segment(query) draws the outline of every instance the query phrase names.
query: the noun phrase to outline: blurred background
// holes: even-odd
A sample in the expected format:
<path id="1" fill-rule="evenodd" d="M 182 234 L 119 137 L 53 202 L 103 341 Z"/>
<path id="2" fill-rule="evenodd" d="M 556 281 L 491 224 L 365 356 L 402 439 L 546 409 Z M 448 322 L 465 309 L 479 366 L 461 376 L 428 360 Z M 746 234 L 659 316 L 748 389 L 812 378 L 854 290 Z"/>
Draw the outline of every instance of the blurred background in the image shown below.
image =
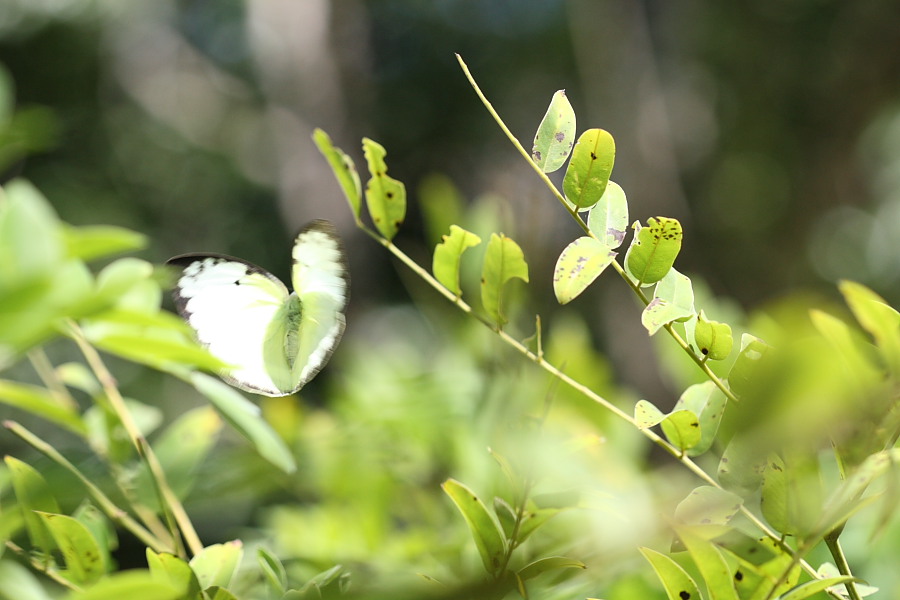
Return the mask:
<path id="1" fill-rule="evenodd" d="M 310 405 L 331 407 L 314 428 L 305 412 L 305 427 L 347 450 L 346 472 L 367 472 L 348 457 L 360 455 L 340 427 L 403 423 L 410 478 L 436 485 L 450 461 L 435 456 L 418 472 L 425 445 L 438 442 L 426 432 L 449 419 L 485 418 L 483 398 L 519 392 L 531 396 L 520 408 L 488 411 L 494 429 L 534 409 L 549 391 L 543 378 L 498 384 L 492 361 L 527 369 L 513 359 L 490 356 L 497 344 L 469 332 L 466 352 L 434 348 L 464 324 L 429 318 L 429 307 L 441 305 L 355 229 L 341 192 L 309 136 L 319 126 L 361 166 L 360 137 L 371 137 L 386 147 L 391 175 L 407 184 L 411 211 L 396 243 L 427 265 L 435 239 L 422 215 L 448 196 L 447 211 L 488 205 L 495 226 L 521 243 L 531 267 L 528 308 L 556 329 L 561 347 L 598 348 L 581 370 L 598 390 L 623 398 L 652 397 L 662 406 L 673 404 L 685 383 L 652 366 L 657 359 L 628 290 L 609 274 L 562 313 L 550 291 L 550 276 L 558 253 L 579 232 L 498 130 L 468 85 L 453 54 L 459 53 L 514 134 L 528 148 L 553 92 L 565 88 L 579 119 L 577 128 L 604 127 L 617 139 L 614 179 L 627 191 L 632 220 L 660 215 L 679 218 L 686 240 L 677 265 L 711 301 L 710 317 L 728 321 L 799 288 L 835 298 L 834 282 L 848 277 L 870 285 L 896 306 L 900 299 L 900 4 L 893 0 L 620 1 L 584 0 L 178 0 L 3 0 L 0 4 L 0 64 L 15 92 L 17 114 L 2 133 L 31 155 L 0 154 L 2 179 L 30 178 L 70 224 L 117 224 L 145 233 L 153 240 L 142 256 L 158 263 L 177 253 L 205 251 L 238 255 L 288 279 L 291 236 L 306 220 L 333 220 L 347 243 L 353 284 L 348 331 L 342 348 L 304 398 Z M 642 505 L 653 490 L 627 483 L 622 507 Z M 389 386 L 390 405 L 372 391 L 399 381 L 407 386 L 401 397 Z M 517 325 L 526 334 L 534 329 L 531 315 Z M 122 382 L 140 390 L 140 375 Z M 485 447 L 488 432 L 468 449 Z M 286 415 L 284 406 L 272 404 L 267 409 Z"/>

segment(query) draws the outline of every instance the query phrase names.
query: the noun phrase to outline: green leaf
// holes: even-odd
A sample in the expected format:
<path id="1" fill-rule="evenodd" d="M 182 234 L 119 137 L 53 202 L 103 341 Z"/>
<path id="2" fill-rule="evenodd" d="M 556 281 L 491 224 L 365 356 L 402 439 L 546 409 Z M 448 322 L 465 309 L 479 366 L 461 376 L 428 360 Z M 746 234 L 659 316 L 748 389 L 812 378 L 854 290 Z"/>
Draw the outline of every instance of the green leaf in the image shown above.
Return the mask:
<path id="1" fill-rule="evenodd" d="M 668 273 L 657 285 L 654 297 L 644 310 L 641 317 L 642 323 L 652 336 L 666 324 L 675 321 L 682 321 L 694 315 L 694 295 L 690 279 L 673 268 Z"/>
<path id="2" fill-rule="evenodd" d="M 382 235 L 389 240 L 393 239 L 405 218 L 406 210 L 406 191 L 403 183 L 388 176 L 386 163 L 384 159 L 386 155 L 385 149 L 379 143 L 364 137 L 362 144 L 371 177 L 366 186 L 365 195 L 368 209 L 375 226 Z"/>
<path id="3" fill-rule="evenodd" d="M 564 305 L 580 295 L 611 263 L 615 258 L 617 253 L 601 242 L 593 238 L 585 236 L 573 241 L 564 249 L 558 259 L 554 270 L 553 281 L 554 292 L 559 303 Z"/>
<path id="4" fill-rule="evenodd" d="M 228 590 L 219 586 L 213 586 L 205 590 L 205 596 L 211 600 L 241 600 Z"/>
<path id="5" fill-rule="evenodd" d="M 448 479 L 441 486 L 444 491 L 451 499 L 462 514 L 472 533 L 477 548 L 488 573 L 495 574 L 501 567 L 501 563 L 506 551 L 506 542 L 500 526 L 479 498 L 465 485 L 453 479 Z"/>
<path id="6" fill-rule="evenodd" d="M 526 540 L 531 534 L 550 519 L 561 512 L 562 508 L 536 508 L 532 507 L 524 512 L 517 537 L 516 541 L 520 544 Z"/>
<path id="7" fill-rule="evenodd" d="M 153 276 L 154 268 L 152 264 L 146 261 L 130 257 L 116 260 L 103 268 L 97 276 L 96 285 L 98 299 L 112 305 L 137 284 Z"/>
<path id="8" fill-rule="evenodd" d="M 10 560 L 0 560 L 0 599 L 5 600 L 51 600 L 51 596 L 47 593 L 35 575 L 21 564 Z"/>
<path id="9" fill-rule="evenodd" d="M 739 398 L 751 390 L 756 376 L 764 358 L 770 347 L 760 339 L 745 333 L 741 340 L 741 350 L 730 370 L 727 378 L 729 387 L 734 394 Z"/>
<path id="10" fill-rule="evenodd" d="M 715 544 L 696 535 L 686 528 L 679 528 L 677 533 L 698 568 L 707 586 L 710 600 L 739 600 L 734 584 L 732 573 L 724 557 Z"/>
<path id="11" fill-rule="evenodd" d="M 40 417 L 81 436 L 86 435 L 86 427 L 77 411 L 74 407 L 63 406 L 46 388 L 5 380 L 0 380 L 0 402 L 20 409 Z"/>
<path id="12" fill-rule="evenodd" d="M 98 545 L 97 541 L 85 525 L 74 518 L 59 514 L 37 511 L 36 513 L 41 518 L 53 537 L 64 558 L 66 567 L 65 576 L 77 584 L 81 585 L 96 582 L 105 574 L 107 566 L 103 559 L 104 554 Z"/>
<path id="13" fill-rule="evenodd" d="M 17 502 L 22 512 L 29 539 L 33 547 L 44 552 L 48 553 L 57 547 L 55 540 L 46 527 L 44 521 L 38 515 L 39 511 L 54 513 L 59 513 L 59 506 L 46 481 L 40 473 L 29 465 L 11 456 L 6 456 L 5 461 L 10 473 L 13 489 L 15 493 Z"/>
<path id="14" fill-rule="evenodd" d="M 615 143 L 613 137 L 607 131 L 600 129 L 589 129 L 580 136 L 572 152 L 572 158 L 566 171 L 563 183 L 563 188 L 566 198 L 580 209 L 591 207 L 598 203 L 606 191 L 615 158 Z"/>
<path id="15" fill-rule="evenodd" d="M 219 380 L 199 372 L 195 372 L 190 375 L 190 381 L 200 393 L 207 397 L 227 422 L 237 431 L 252 443 L 262 457 L 286 473 L 293 473 L 296 469 L 296 462 L 284 442 L 262 418 L 258 408 L 233 388 Z"/>
<path id="16" fill-rule="evenodd" d="M 668 556 L 646 547 L 638 548 L 642 554 L 650 563 L 659 578 L 663 584 L 669 600 L 703 600 L 694 580 L 681 566 Z"/>
<path id="17" fill-rule="evenodd" d="M 42 194 L 31 184 L 23 180 L 15 180 L 0 189 L 0 292 L 5 292 L 7 288 L 29 281 L 33 281 L 52 272 L 62 260 L 64 255 L 64 246 L 57 215 Z"/>
<path id="18" fill-rule="evenodd" d="M 707 451 L 713 444 L 724 412 L 727 401 L 726 397 L 713 382 L 709 381 L 703 383 L 692 385 L 683 393 L 674 407 L 673 412 L 679 410 L 686 409 L 697 415 L 700 425 L 701 437 L 697 444 L 689 449 L 688 455 L 697 456 Z"/>
<path id="19" fill-rule="evenodd" d="M 673 410 L 661 423 L 662 430 L 670 442 L 684 452 L 694 447 L 700 442 L 702 434 L 701 428 L 698 417 L 693 411 L 687 410 Z"/>
<path id="20" fill-rule="evenodd" d="M 780 456 L 773 453 L 768 456 L 766 466 L 763 472 L 760 503 L 763 516 L 773 528 L 783 534 L 796 535 L 801 537 L 812 531 L 821 514 L 821 486 L 817 466 L 809 461 L 796 461 L 787 462 Z"/>
<path id="21" fill-rule="evenodd" d="M 359 222 L 361 210 L 361 199 L 362 195 L 360 178 L 352 159 L 339 148 L 333 145 L 331 140 L 327 133 L 317 127 L 313 133 L 313 140 L 320 152 L 328 162 L 349 204 L 355 219 Z"/>
<path id="22" fill-rule="evenodd" d="M 547 111 L 541 122 L 535 135 L 532 153 L 532 159 L 543 172 L 548 173 L 555 171 L 563 165 L 571 152 L 575 141 L 576 120 L 574 112 L 564 90 L 559 90 L 553 96 Z"/>
<path id="23" fill-rule="evenodd" d="M 165 581 L 161 581 L 147 570 L 130 570 L 116 573 L 104 578 L 95 585 L 82 591 L 70 593 L 64 600 L 121 600 L 125 598 L 129 600 L 180 600 L 184 598 L 183 591 Z"/>
<path id="24" fill-rule="evenodd" d="M 625 268 L 629 275 L 641 286 L 651 285 L 663 279 L 672 267 L 681 248 L 683 232 L 680 222 L 676 219 L 663 217 L 650 217 L 646 227 L 642 227 L 639 222 L 634 222 L 635 235 L 625 257 Z"/>
<path id="25" fill-rule="evenodd" d="M 481 243 L 480 237 L 456 225 L 450 225 L 450 235 L 444 235 L 440 244 L 436 246 L 433 257 L 433 272 L 437 280 L 455 295 L 460 296 L 462 292 L 459 282 L 460 265 L 461 257 L 465 250 Z"/>
<path id="26" fill-rule="evenodd" d="M 793 588 L 784 594 L 778 596 L 778 600 L 803 600 L 825 590 L 830 587 L 848 582 L 863 582 L 859 579 L 851 576 L 842 576 L 844 575 L 823 579 L 819 579 L 806 582 Z"/>
<path id="27" fill-rule="evenodd" d="M 516 516 L 515 511 L 506 501 L 499 497 L 494 497 L 493 504 L 494 510 L 504 534 L 507 539 L 513 534 L 515 528 Z"/>
<path id="28" fill-rule="evenodd" d="M 733 345 L 732 331 L 728 324 L 707 320 L 703 311 L 701 310 L 694 329 L 694 338 L 696 346 L 701 354 L 711 360 L 724 360 L 730 355 Z"/>
<path id="29" fill-rule="evenodd" d="M 895 373 L 900 372 L 900 314 L 875 292 L 860 284 L 849 281 L 842 281 L 839 285 L 839 289 L 858 322 L 875 340 L 876 344 Z"/>
<path id="30" fill-rule="evenodd" d="M 181 590 L 182 596 L 185 600 L 199 600 L 201 596 L 200 584 L 192 569 L 186 561 L 170 553 L 156 553 L 148 547 L 145 552 L 149 569 L 155 580 L 167 583 Z"/>
<path id="31" fill-rule="evenodd" d="M 270 590 L 278 597 L 282 596 L 285 593 L 287 585 L 287 575 L 284 567 L 280 560 L 273 554 L 264 548 L 257 549 L 257 556 L 260 567 L 269 585 Z"/>
<path id="32" fill-rule="evenodd" d="M 758 489 L 762 482 L 762 474 L 766 466 L 765 456 L 761 455 L 754 443 L 749 439 L 736 435 L 731 439 L 721 457 L 717 473 L 719 482 L 727 489 L 743 496 L 749 495 Z"/>
<path id="33" fill-rule="evenodd" d="M 75 227 L 63 224 L 62 231 L 67 255 L 72 258 L 88 261 L 124 252 L 138 250 L 145 247 L 148 239 L 142 234 L 120 227 L 104 225 L 99 225 Z"/>
<path id="34" fill-rule="evenodd" d="M 696 488 L 675 507 L 675 518 L 678 522 L 692 526 L 692 531 L 710 540 L 730 530 L 729 524 L 731 520 L 739 511 L 743 503 L 743 499 L 736 494 L 712 486 L 704 485 Z"/>
<path id="35" fill-rule="evenodd" d="M 900 448 L 894 448 L 886 451 L 878 452 L 869 456 L 835 489 L 824 506 L 820 522 L 817 528 L 820 531 L 828 531 L 842 524 L 859 508 L 860 498 L 869 486 L 877 479 L 900 465 Z"/>
<path id="36" fill-rule="evenodd" d="M 569 568 L 576 568 L 585 569 L 586 565 L 580 561 L 566 557 L 560 556 L 550 556 L 532 562 L 520 569 L 517 573 L 520 579 L 524 581 L 538 576 L 548 571 Z"/>
<path id="37" fill-rule="evenodd" d="M 506 321 L 501 308 L 501 295 L 504 285 L 513 278 L 519 278 L 528 283 L 528 267 L 521 249 L 512 239 L 497 233 L 491 235 L 484 259 L 481 282 L 482 302 L 487 313 L 498 326 L 502 326 Z"/>
<path id="38" fill-rule="evenodd" d="M 229 542 L 208 546 L 204 548 L 190 560 L 190 566 L 199 581 L 201 589 L 205 590 L 213 586 L 228 587 L 241 561 L 243 554 L 243 543 L 239 540 L 234 540 Z"/>
<path id="39" fill-rule="evenodd" d="M 587 222 L 589 229 L 599 240 L 604 241 L 612 249 L 618 248 L 624 240 L 628 224 L 628 209 L 626 196 L 624 190 L 613 181 L 609 181 L 607 186 L 599 201 L 590 209 Z"/>
<path id="40" fill-rule="evenodd" d="M 637 426 L 641 429 L 646 429 L 657 425 L 665 419 L 666 415 L 658 408 L 647 400 L 640 400 L 635 404 L 634 415 Z"/>

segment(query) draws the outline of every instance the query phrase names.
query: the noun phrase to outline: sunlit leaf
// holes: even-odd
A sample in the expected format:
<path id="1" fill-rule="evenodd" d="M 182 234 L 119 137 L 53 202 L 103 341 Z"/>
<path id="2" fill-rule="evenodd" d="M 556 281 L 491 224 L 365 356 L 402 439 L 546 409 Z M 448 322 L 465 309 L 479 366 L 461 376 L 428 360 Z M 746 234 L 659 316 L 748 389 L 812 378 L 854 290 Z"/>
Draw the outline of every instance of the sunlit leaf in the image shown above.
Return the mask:
<path id="1" fill-rule="evenodd" d="M 561 556 L 549 556 L 532 562 L 520 569 L 517 573 L 520 579 L 524 581 L 538 576 L 549 571 L 570 568 L 576 568 L 585 569 L 586 567 L 583 562 L 573 559 Z"/>
<path id="2" fill-rule="evenodd" d="M 287 584 L 287 575 L 284 567 L 281 561 L 273 554 L 264 548 L 257 549 L 257 556 L 260 567 L 272 592 L 278 597 L 284 594 Z"/>
<path id="3" fill-rule="evenodd" d="M 38 516 L 38 512 L 59 513 L 59 506 L 46 481 L 40 473 L 29 465 L 11 456 L 5 456 L 5 462 L 10 472 L 13 489 L 15 493 L 17 503 L 22 512 L 29 539 L 33 547 L 44 552 L 48 553 L 57 547 L 55 540 L 48 530 L 43 520 Z"/>
<path id="4" fill-rule="evenodd" d="M 387 166 L 385 161 L 386 151 L 379 143 L 367 138 L 363 138 L 363 150 L 371 177 L 366 185 L 365 194 L 367 206 L 371 217 L 378 231 L 389 240 L 395 236 L 404 220 L 406 213 L 406 191 L 403 183 L 387 175 Z"/>
<path id="5" fill-rule="evenodd" d="M 638 222 L 634 223 L 635 234 L 626 254 L 625 261 L 625 267 L 629 275 L 642 286 L 652 285 L 663 279 L 672 267 L 681 247 L 683 234 L 681 225 L 677 219 L 662 217 L 650 217 L 645 228 Z"/>
<path id="6" fill-rule="evenodd" d="M 442 488 L 451 499 L 462 514 L 470 529 L 486 570 L 490 573 L 495 573 L 500 568 L 502 559 L 506 551 L 506 542 L 500 526 L 474 492 L 463 484 L 453 479 L 448 479 L 442 484 Z"/>
<path id="7" fill-rule="evenodd" d="M 624 240 L 628 225 L 628 208 L 626 196 L 624 190 L 613 181 L 609 181 L 607 186 L 599 201 L 590 209 L 587 222 L 589 229 L 599 240 L 604 241 L 612 249 L 618 248 Z"/>
<path id="8" fill-rule="evenodd" d="M 0 380 L 0 403 L 15 407 L 40 417 L 79 435 L 85 435 L 86 428 L 76 408 L 62 405 L 46 388 L 5 380 Z"/>
<path id="9" fill-rule="evenodd" d="M 353 214 L 357 221 L 360 217 L 362 192 L 360 178 L 352 159 L 339 148 L 333 145 L 331 140 L 327 133 L 317 127 L 313 133 L 313 140 L 320 152 L 324 156 L 332 170 L 351 208 Z"/>
<path id="10" fill-rule="evenodd" d="M 639 428 L 646 429 L 657 425 L 665 419 L 666 415 L 653 404 L 646 400 L 640 400 L 635 404 L 634 415 L 635 419 Z"/>
<path id="11" fill-rule="evenodd" d="M 553 275 L 553 286 L 556 297 L 560 304 L 566 304 L 581 294 L 609 265 L 616 258 L 616 253 L 603 243 L 593 238 L 585 236 L 573 241 L 565 248 L 558 258 Z"/>
<path id="12" fill-rule="evenodd" d="M 731 440 L 725 449 L 721 458 L 718 469 L 718 481 L 727 489 L 742 495 L 747 495 L 758 489 L 762 482 L 762 473 L 766 466 L 766 461 L 752 442 L 736 434 Z"/>
<path id="13" fill-rule="evenodd" d="M 224 543 L 211 545 L 204 548 L 190 560 L 190 566 L 197 578 L 203 590 L 213 586 L 228 587 L 239 565 L 243 555 L 243 544 L 239 539 Z"/>
<path id="14" fill-rule="evenodd" d="M 825 504 L 818 529 L 822 531 L 828 531 L 838 526 L 844 522 L 859 508 L 860 498 L 872 483 L 892 469 L 897 469 L 900 464 L 900 448 L 894 448 L 890 450 L 879 452 L 871 455 L 861 464 L 834 490 Z"/>
<path id="15" fill-rule="evenodd" d="M 694 532 L 706 538 L 711 539 L 728 531 L 728 525 L 733 517 L 738 513 L 743 503 L 743 499 L 735 494 L 707 484 L 696 488 L 675 507 L 675 518 L 678 522 L 692 526 Z"/>
<path id="16" fill-rule="evenodd" d="M 536 530 L 550 519 L 560 513 L 564 509 L 555 507 L 541 508 L 529 507 L 523 514 L 522 523 L 521 521 L 517 539 L 518 543 L 522 543 Z"/>
<path id="17" fill-rule="evenodd" d="M 721 390 L 711 381 L 692 385 L 681 395 L 672 412 L 685 409 L 690 411 L 696 415 L 699 421 L 701 434 L 700 440 L 688 450 L 688 455 L 695 456 L 702 454 L 710 448 L 715 440 L 718 429 L 726 406 L 727 400 Z"/>
<path id="18" fill-rule="evenodd" d="M 90 588 L 64 596 L 65 600 L 121 600 L 126 598 L 130 600 L 180 600 L 184 598 L 182 590 L 165 581 L 161 581 L 147 570 L 127 570 L 105 577 Z"/>
<path id="19" fill-rule="evenodd" d="M 850 281 L 841 281 L 839 288 L 855 317 L 860 324 L 875 340 L 878 347 L 896 373 L 900 373 L 900 314 L 876 293 L 861 284 Z"/>
<path id="20" fill-rule="evenodd" d="M 776 600 L 803 600 L 836 585 L 848 582 L 860 582 L 863 580 L 850 576 L 838 576 L 825 579 L 812 580 L 799 585 L 787 592 L 779 596 Z"/>
<path id="21" fill-rule="evenodd" d="M 771 348 L 760 339 L 745 333 L 741 340 L 741 350 L 730 370 L 727 379 L 730 390 L 737 396 L 740 397 L 752 389 L 752 383 L 762 363 L 764 357 Z"/>
<path id="22" fill-rule="evenodd" d="M 684 452 L 696 446 L 700 441 L 702 433 L 700 423 L 696 414 L 692 411 L 679 409 L 672 412 L 661 422 L 661 427 L 667 438 L 671 443 Z"/>
<path id="23" fill-rule="evenodd" d="M 693 578 L 677 563 L 668 556 L 646 547 L 638 548 L 642 554 L 650 563 L 663 585 L 669 600 L 703 600 Z"/>
<path id="24" fill-rule="evenodd" d="M 54 539 L 65 561 L 66 568 L 65 576 L 77 584 L 84 584 L 96 582 L 105 574 L 107 566 L 102 559 L 104 555 L 90 531 L 86 526 L 74 518 L 64 515 L 38 511 L 37 513 L 47 527 Z"/>
<path id="25" fill-rule="evenodd" d="M 678 535 L 700 572 L 707 586 L 710 600 L 739 600 L 731 571 L 723 555 L 715 544 L 693 533 L 689 529 L 679 528 Z"/>
<path id="26" fill-rule="evenodd" d="M 657 285 L 654 297 L 644 310 L 641 317 L 642 323 L 651 335 L 655 334 L 658 330 L 668 323 L 687 319 L 694 315 L 694 295 L 690 279 L 673 268 L 668 273 Z"/>
<path id="27" fill-rule="evenodd" d="M 296 470 L 296 463 L 292 454 L 283 441 L 261 417 L 259 409 L 233 388 L 220 380 L 199 372 L 191 373 L 190 380 L 198 391 L 208 398 L 213 405 L 230 425 L 252 443 L 262 457 L 286 473 L 290 473 Z"/>
<path id="28" fill-rule="evenodd" d="M 513 278 L 519 278 L 528 283 L 528 267 L 521 249 L 512 239 L 497 233 L 491 235 L 484 259 L 481 282 L 482 302 L 486 311 L 493 321 L 501 326 L 506 322 L 501 305 L 502 290 L 506 283 Z"/>
<path id="29" fill-rule="evenodd" d="M 456 225 L 451 225 L 449 235 L 443 235 L 441 243 L 436 246 L 433 257 L 433 273 L 440 283 L 457 296 L 460 296 L 462 292 L 459 281 L 459 277 L 461 257 L 465 250 L 481 243 L 480 237 Z"/>
<path id="30" fill-rule="evenodd" d="M 601 129 L 589 129 L 580 136 L 572 152 L 572 157 L 564 177 L 563 188 L 566 198 L 580 209 L 591 207 L 598 203 L 606 190 L 615 159 L 615 145 L 613 137 L 606 131 Z"/>
<path id="31" fill-rule="evenodd" d="M 0 192 L 5 197 L 0 203 L 0 292 L 4 292 L 8 287 L 24 282 L 34 280 L 53 271 L 64 256 L 64 245 L 57 216 L 43 195 L 31 184 L 23 180 L 15 180 L 4 185 Z"/>
<path id="32" fill-rule="evenodd" d="M 147 562 L 150 572 L 156 580 L 167 583 L 181 590 L 183 600 L 199 600 L 201 596 L 200 584 L 192 569 L 186 561 L 170 553 L 157 553 L 147 547 L 146 552 Z"/>
<path id="33" fill-rule="evenodd" d="M 28 568 L 13 560 L 0 560 L 0 597 L 4 600 L 51 600 L 51 596 L 46 591 L 37 578 Z"/>
<path id="34" fill-rule="evenodd" d="M 571 152 L 575 141 L 576 120 L 574 111 L 569 102 L 564 90 L 559 90 L 553 96 L 547 111 L 541 122 L 535 135 L 532 153 L 532 160 L 546 173 L 555 171 L 563 165 Z"/>
<path id="35" fill-rule="evenodd" d="M 694 340 L 700 354 L 712 360 L 724 360 L 730 355 L 733 344 L 732 330 L 728 324 L 707 320 L 703 311 L 701 310 L 694 328 Z"/>
<path id="36" fill-rule="evenodd" d="M 124 252 L 141 249 L 147 245 L 147 238 L 142 234 L 120 227 L 103 225 L 73 227 L 63 224 L 62 231 L 67 253 L 70 257 L 88 261 Z"/>

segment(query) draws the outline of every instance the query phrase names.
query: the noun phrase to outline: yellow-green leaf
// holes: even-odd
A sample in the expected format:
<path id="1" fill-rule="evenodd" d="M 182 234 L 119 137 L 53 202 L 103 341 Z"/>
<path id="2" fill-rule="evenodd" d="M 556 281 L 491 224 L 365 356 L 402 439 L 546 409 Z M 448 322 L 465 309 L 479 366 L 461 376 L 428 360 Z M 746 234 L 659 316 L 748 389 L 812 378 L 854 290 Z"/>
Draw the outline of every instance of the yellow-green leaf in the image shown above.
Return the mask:
<path id="1" fill-rule="evenodd" d="M 339 148 L 333 145 L 331 140 L 327 133 L 317 127 L 313 133 L 313 140 L 320 152 L 325 158 L 329 164 L 349 204 L 355 219 L 359 221 L 361 209 L 361 198 L 362 194 L 360 178 L 352 159 Z"/>
<path id="2" fill-rule="evenodd" d="M 433 272 L 437 280 L 455 295 L 460 296 L 462 292 L 459 281 L 459 277 L 461 257 L 465 250 L 481 243 L 480 237 L 456 225 L 451 225 L 449 235 L 443 235 L 441 243 L 436 246 L 433 258 Z"/>
<path id="3" fill-rule="evenodd" d="M 701 309 L 694 331 L 695 344 L 702 355 L 712 360 L 724 360 L 730 355 L 733 345 L 732 331 L 729 324 L 708 320 Z"/>
<path id="4" fill-rule="evenodd" d="M 442 484 L 442 488 L 455 504 L 463 516 L 470 529 L 486 570 L 493 575 L 501 566 L 501 562 L 506 550 L 506 542 L 500 526 L 482 502 L 472 490 L 460 482 L 453 479 L 449 479 Z"/>
<path id="5" fill-rule="evenodd" d="M 600 129 L 589 129 L 580 136 L 572 152 L 572 157 L 563 180 L 563 188 L 566 198 L 577 207 L 582 209 L 593 206 L 599 202 L 607 187 L 615 159 L 615 145 L 613 137 L 607 131 Z"/>
<path id="6" fill-rule="evenodd" d="M 615 258 L 617 254 L 602 242 L 590 237 L 583 236 L 570 243 L 559 256 L 554 270 L 553 281 L 553 286 L 556 297 L 560 304 L 566 304 L 581 294 L 611 263 Z"/>
<path id="7" fill-rule="evenodd" d="M 689 410 L 680 410 L 672 411 L 661 423 L 661 427 L 667 438 L 670 442 L 684 452 L 697 445 L 700 441 L 702 434 L 700 423 L 696 414 Z"/>
<path id="8" fill-rule="evenodd" d="M 642 554 L 650 563 L 663 585 L 669 600 L 702 600 L 700 593 L 694 580 L 681 566 L 668 556 L 646 547 L 638 548 Z"/>
<path id="9" fill-rule="evenodd" d="M 404 220 L 406 212 L 406 191 L 403 183 L 387 175 L 387 166 L 385 161 L 386 151 L 379 143 L 365 137 L 362 142 L 364 155 L 366 159 L 371 177 L 366 185 L 365 194 L 368 209 L 375 226 L 382 235 L 389 240 L 395 236 Z"/>
<path id="10" fill-rule="evenodd" d="M 626 196 L 624 190 L 613 181 L 609 181 L 604 192 L 597 203 L 590 210 L 587 222 L 590 231 L 599 239 L 607 244 L 612 249 L 618 248 L 624 240 L 628 224 L 628 209 Z"/>
<path id="11" fill-rule="evenodd" d="M 575 141 L 576 120 L 574 111 L 569 102 L 564 90 L 559 90 L 553 96 L 547 111 L 540 124 L 535 136 L 532 153 L 532 158 L 539 168 L 546 173 L 555 171 L 563 165 L 571 152 Z"/>
<path id="12" fill-rule="evenodd" d="M 528 267 L 521 249 L 512 239 L 495 233 L 491 236 L 484 259 L 481 282 L 482 302 L 487 313 L 498 326 L 502 326 L 506 321 L 502 310 L 501 297 L 503 288 L 510 279 L 519 278 L 528 283 Z"/>
<path id="13" fill-rule="evenodd" d="M 46 481 L 38 471 L 29 465 L 11 456 L 5 456 L 5 462 L 10 472 L 13 488 L 18 505 L 22 512 L 29 539 L 34 548 L 47 553 L 57 547 L 54 539 L 37 513 L 39 511 L 54 513 L 59 513 L 59 506 Z"/>
<path id="14" fill-rule="evenodd" d="M 626 254 L 625 263 L 626 270 L 631 277 L 642 286 L 652 285 L 663 279 L 672 267 L 681 248 L 683 231 L 680 223 L 677 219 L 662 217 L 651 217 L 648 221 L 646 227 L 642 227 L 639 222 L 634 222 L 635 235 Z"/>
<path id="15" fill-rule="evenodd" d="M 228 587 L 240 563 L 243 553 L 243 546 L 241 540 L 235 540 L 229 542 L 207 546 L 191 559 L 190 566 L 204 590 L 213 586 Z"/>
<path id="16" fill-rule="evenodd" d="M 96 582 L 103 576 L 106 571 L 107 566 L 104 562 L 103 555 L 97 541 L 85 525 L 74 518 L 59 514 L 38 511 L 37 513 L 47 527 L 54 539 L 65 561 L 66 568 L 65 576 L 77 584 L 84 584 Z"/>

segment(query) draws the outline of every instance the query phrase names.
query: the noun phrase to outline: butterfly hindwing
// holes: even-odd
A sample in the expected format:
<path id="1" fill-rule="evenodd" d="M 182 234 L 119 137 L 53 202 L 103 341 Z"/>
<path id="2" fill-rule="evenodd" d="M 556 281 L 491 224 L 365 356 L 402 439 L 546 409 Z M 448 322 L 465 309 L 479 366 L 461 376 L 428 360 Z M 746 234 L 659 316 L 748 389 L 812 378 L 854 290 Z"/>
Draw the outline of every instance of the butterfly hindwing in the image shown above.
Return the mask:
<path id="1" fill-rule="evenodd" d="M 325 220 L 317 220 L 307 225 L 296 237 L 292 253 L 293 262 L 292 277 L 294 292 L 300 303 L 299 327 L 295 339 L 289 340 L 289 346 L 296 351 L 292 364 L 292 373 L 298 385 L 302 386 L 316 375 L 328 360 L 341 337 L 345 327 L 344 310 L 349 298 L 349 277 L 341 241 L 332 225 Z"/>

